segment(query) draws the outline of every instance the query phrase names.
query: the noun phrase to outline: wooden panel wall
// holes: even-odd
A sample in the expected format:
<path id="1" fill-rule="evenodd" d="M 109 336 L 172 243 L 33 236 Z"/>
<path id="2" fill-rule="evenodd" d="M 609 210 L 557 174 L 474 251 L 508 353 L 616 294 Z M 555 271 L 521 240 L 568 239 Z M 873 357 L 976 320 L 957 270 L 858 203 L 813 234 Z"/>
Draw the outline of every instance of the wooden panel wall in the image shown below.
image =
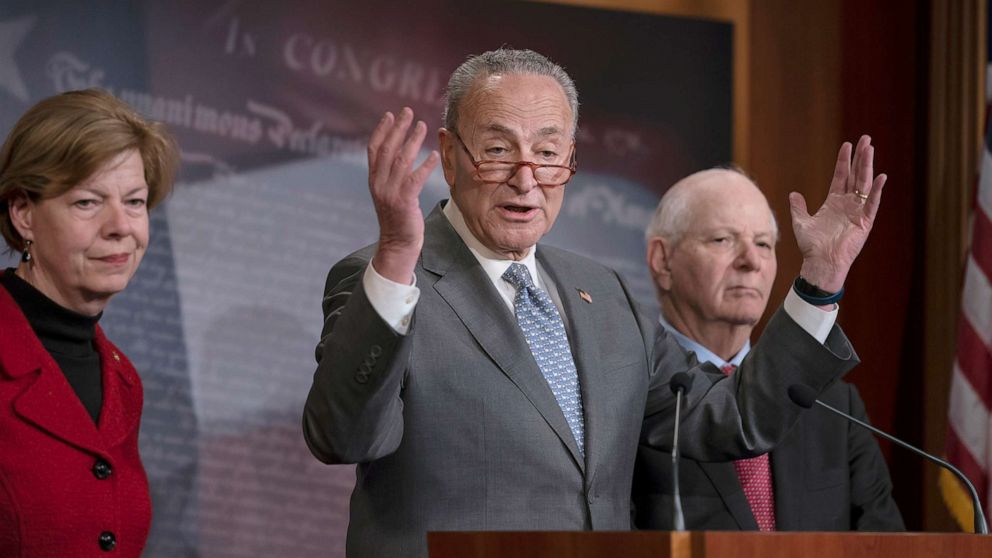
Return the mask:
<path id="1" fill-rule="evenodd" d="M 941 451 L 944 445 L 951 365 L 954 360 L 963 264 L 968 237 L 969 213 L 974 199 L 972 186 L 978 164 L 983 126 L 986 52 L 985 47 L 986 0 L 963 0 L 956 2 L 934 2 L 929 8 L 929 62 L 926 171 L 927 187 L 925 231 L 924 352 L 923 390 L 925 416 L 924 437 L 927 450 Z M 936 470 L 931 467 L 925 470 L 923 479 L 925 524 L 929 529 L 954 529 L 936 488 Z"/>
<path id="2" fill-rule="evenodd" d="M 735 21 L 741 32 L 734 44 L 745 60 L 735 62 L 735 69 L 748 72 L 734 81 L 741 88 L 734 108 L 746 107 L 746 115 L 735 115 L 735 161 L 752 174 L 768 196 L 784 232 L 778 253 L 780 273 L 772 300 L 782 299 L 801 261 L 789 230 L 788 191 L 800 191 L 813 205 L 825 197 L 837 149 L 842 141 L 855 141 L 862 132 L 871 134 L 876 145 L 876 169 L 890 175 L 881 212 L 870 240 L 849 279 L 840 320 L 864 362 L 847 378 L 858 385 L 874 423 L 934 452 L 941 453 L 945 423 L 949 359 L 952 354 L 960 269 L 963 193 L 970 185 L 961 179 L 975 143 L 961 128 L 976 117 L 956 104 L 946 107 L 943 120 L 932 122 L 932 95 L 969 95 L 978 85 L 973 79 L 975 32 L 984 17 L 980 0 L 946 3 L 923 0 L 824 0 L 810 3 L 791 0 L 556 0 L 566 3 Z M 883 443 L 894 478 L 896 496 L 911 530 L 955 530 L 936 493 L 931 466 Z M 931 138 L 931 126 L 939 126 L 945 135 Z M 945 161 L 932 160 L 942 144 Z M 941 165 L 940 180 L 935 182 L 933 165 Z M 960 139 L 947 146 L 947 134 Z M 947 174 L 947 163 L 959 170 Z"/>

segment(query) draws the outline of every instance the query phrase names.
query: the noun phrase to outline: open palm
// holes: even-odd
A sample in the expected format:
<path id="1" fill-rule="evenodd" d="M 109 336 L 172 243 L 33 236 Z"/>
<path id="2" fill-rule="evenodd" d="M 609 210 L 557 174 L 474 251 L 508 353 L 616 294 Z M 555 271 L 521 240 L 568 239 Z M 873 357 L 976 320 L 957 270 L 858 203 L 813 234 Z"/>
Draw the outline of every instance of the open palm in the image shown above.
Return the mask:
<path id="1" fill-rule="evenodd" d="M 861 137 L 855 149 L 852 163 L 852 145 L 846 141 L 840 148 L 827 198 L 815 214 L 809 215 L 804 197 L 796 192 L 790 193 L 790 205 L 794 232 L 803 260 L 801 275 L 809 282 L 828 292 L 835 292 L 841 289 L 850 267 L 861 251 L 872 228 L 887 177 L 883 174 L 874 177 L 873 161 L 874 151 L 869 135 Z"/>

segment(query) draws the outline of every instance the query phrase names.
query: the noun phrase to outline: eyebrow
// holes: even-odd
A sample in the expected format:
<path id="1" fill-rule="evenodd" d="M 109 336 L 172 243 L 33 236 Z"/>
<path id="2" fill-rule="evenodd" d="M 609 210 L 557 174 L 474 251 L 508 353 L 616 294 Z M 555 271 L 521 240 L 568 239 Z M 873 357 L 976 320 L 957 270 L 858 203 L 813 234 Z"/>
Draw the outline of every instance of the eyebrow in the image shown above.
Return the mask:
<path id="1" fill-rule="evenodd" d="M 485 128 L 484 132 L 493 132 L 505 134 L 509 134 L 513 132 L 507 127 L 497 123 L 491 123 Z"/>
<path id="2" fill-rule="evenodd" d="M 699 230 L 698 234 L 702 235 L 723 234 L 729 234 L 735 236 L 740 236 L 742 235 L 741 231 L 727 225 L 716 225 L 718 226 L 709 227 Z M 769 229 L 764 231 L 757 231 L 752 235 L 756 238 L 763 237 L 775 237 L 775 233 Z"/>
<path id="3" fill-rule="evenodd" d="M 485 129 L 486 132 L 492 132 L 504 134 L 513 134 L 514 132 L 510 128 L 498 123 L 490 123 Z M 556 126 L 549 126 L 538 129 L 538 135 L 543 137 L 562 134 L 562 130 Z"/>
<path id="4" fill-rule="evenodd" d="M 90 192 L 92 194 L 101 196 L 101 197 L 106 195 L 107 191 L 97 186 L 80 186 L 79 188 L 84 191 Z M 144 190 L 150 190 L 150 188 L 146 183 L 128 190 L 124 193 L 124 197 L 133 195 L 137 192 Z"/>
<path id="5" fill-rule="evenodd" d="M 146 184 L 133 188 L 125 193 L 125 198 L 143 190 L 146 191 L 150 191 L 150 187 Z"/>

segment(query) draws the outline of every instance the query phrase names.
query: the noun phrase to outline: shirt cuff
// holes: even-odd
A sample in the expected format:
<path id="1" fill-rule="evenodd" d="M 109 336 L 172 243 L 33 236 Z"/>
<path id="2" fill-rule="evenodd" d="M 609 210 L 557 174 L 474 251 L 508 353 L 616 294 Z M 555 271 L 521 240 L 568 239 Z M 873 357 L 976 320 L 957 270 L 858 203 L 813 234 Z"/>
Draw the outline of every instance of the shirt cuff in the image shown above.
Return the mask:
<path id="1" fill-rule="evenodd" d="M 408 332 L 414 309 L 419 298 L 420 290 L 416 286 L 416 277 L 414 276 L 412 285 L 404 285 L 385 278 L 378 273 L 370 262 L 363 276 L 363 285 L 367 298 L 380 317 L 395 331 L 400 335 L 404 335 Z"/>
<path id="2" fill-rule="evenodd" d="M 807 302 L 798 296 L 792 287 L 790 288 L 784 302 L 784 310 L 799 326 L 816 339 L 822 345 L 826 340 L 836 320 L 839 306 L 834 304 L 832 309 L 828 311 Z"/>

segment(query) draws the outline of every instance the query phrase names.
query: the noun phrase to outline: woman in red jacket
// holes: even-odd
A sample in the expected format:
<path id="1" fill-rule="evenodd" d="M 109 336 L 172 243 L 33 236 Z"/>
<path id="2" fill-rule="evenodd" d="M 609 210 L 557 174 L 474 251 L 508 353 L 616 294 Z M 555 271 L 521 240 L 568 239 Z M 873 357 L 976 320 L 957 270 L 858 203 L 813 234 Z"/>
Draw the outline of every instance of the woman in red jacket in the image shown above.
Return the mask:
<path id="1" fill-rule="evenodd" d="M 159 124 L 149 123 L 106 91 L 88 90 L 56 95 L 35 105 L 17 122 L 0 151 L 0 232 L 9 247 L 23 254 L 18 268 L 0 271 L 0 556 L 11 558 L 114 556 L 139 557 L 150 527 L 151 509 L 147 478 L 138 454 L 138 435 L 142 402 L 142 385 L 131 363 L 103 334 L 97 323 L 110 297 L 124 289 L 135 272 L 148 245 L 148 212 L 170 191 L 179 156 L 174 142 Z"/>

